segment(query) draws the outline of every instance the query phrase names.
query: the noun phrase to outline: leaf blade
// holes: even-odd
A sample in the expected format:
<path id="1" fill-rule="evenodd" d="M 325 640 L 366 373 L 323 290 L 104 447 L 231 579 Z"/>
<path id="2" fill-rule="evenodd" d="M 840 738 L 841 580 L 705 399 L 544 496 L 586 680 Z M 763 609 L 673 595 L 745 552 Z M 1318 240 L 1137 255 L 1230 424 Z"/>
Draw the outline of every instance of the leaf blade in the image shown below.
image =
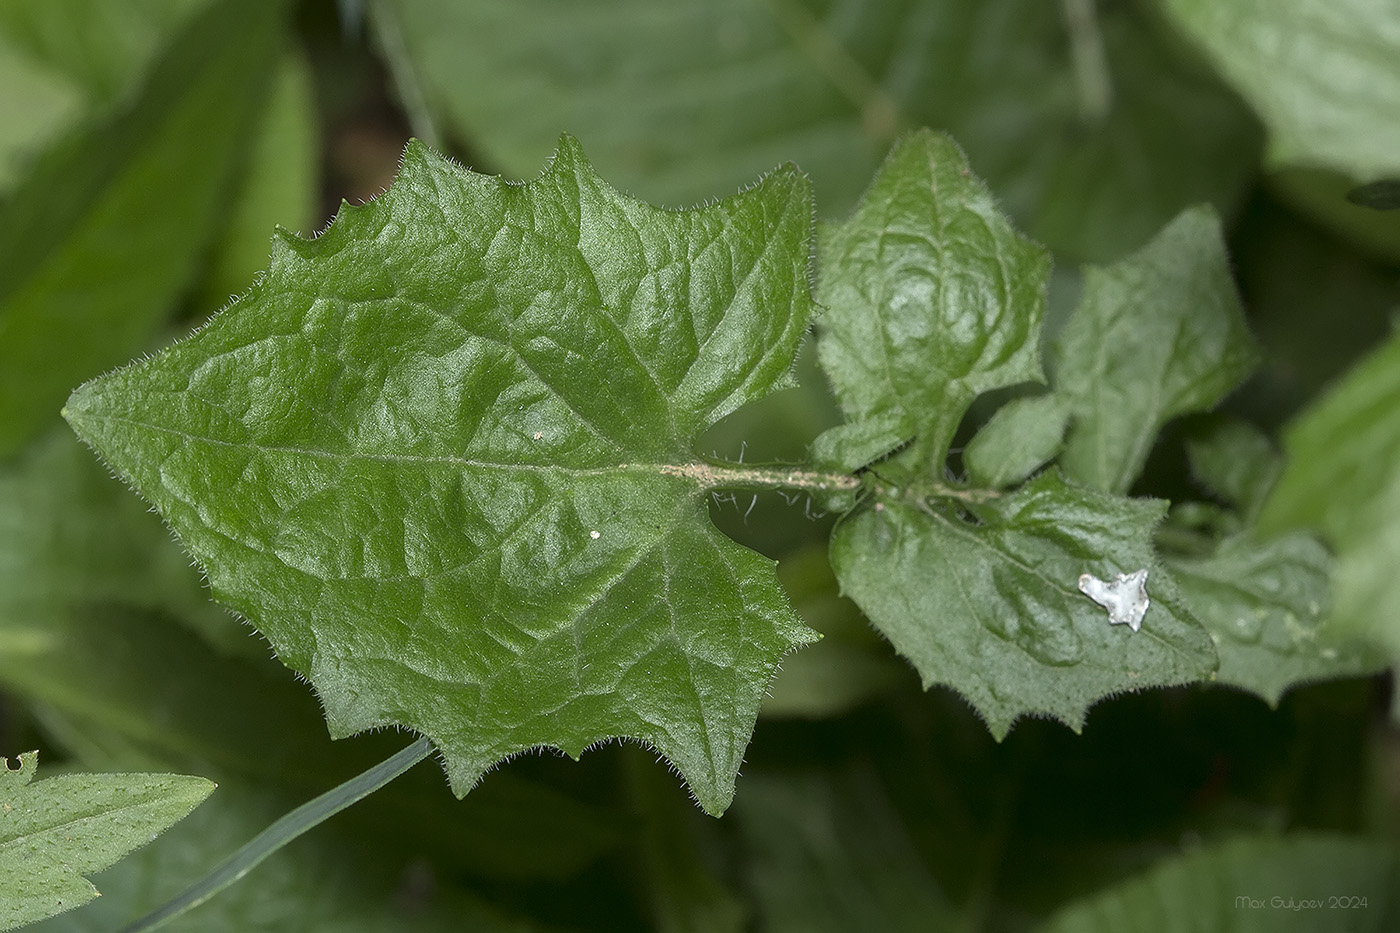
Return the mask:
<path id="1" fill-rule="evenodd" d="M 1219 220 L 1211 209 L 1196 207 L 1183 212 L 1138 252 L 1108 267 L 1087 267 L 1084 297 L 1053 349 L 1056 390 L 1071 397 L 1074 415 L 1059 462 L 1069 477 L 1102 490 L 1125 493 L 1136 478 L 1162 426 L 1175 416 L 1212 407 L 1256 366 L 1258 355 L 1231 279 Z"/>
<path id="2" fill-rule="evenodd" d="M 0 878 L 0 928 L 9 929 L 76 907 L 98 895 L 98 890 L 81 876 L 105 869 L 189 813 L 213 791 L 215 785 L 206 778 L 166 774 L 69 774 L 33 782 L 37 766 L 37 752 L 20 755 L 21 768 L 10 772 L 7 760 L 0 771 Z"/>
<path id="3" fill-rule="evenodd" d="M 1067 484 L 1054 472 L 1046 472 L 1008 496 L 967 506 L 977 521 L 970 524 L 943 505 L 912 504 L 884 499 L 844 520 L 832 535 L 832 562 L 844 590 L 920 673 L 925 685 L 948 684 L 969 700 L 1000 739 L 1019 717 L 1046 713 L 1079 730 L 1091 704 L 1117 692 L 1205 679 L 1217 666 L 1212 643 L 1185 607 L 1151 551 L 1151 532 L 1164 513 L 1164 503 L 1110 496 Z M 1104 612 L 1079 591 L 1077 580 L 1083 572 L 1105 578 L 1148 568 L 1151 607 L 1139 633 L 1110 624 Z"/>
<path id="4" fill-rule="evenodd" d="M 645 740 L 676 764 L 707 811 L 724 810 L 762 695 L 779 657 L 814 637 L 791 611 L 769 561 L 729 540 L 709 524 L 688 447 L 710 421 L 784 384 L 810 313 L 806 268 L 811 206 L 806 179 L 787 168 L 717 206 L 690 212 L 661 212 L 607 189 L 568 137 L 546 173 L 524 186 L 476 175 L 411 144 L 398 182 L 379 201 L 348 209 L 314 242 L 282 236 L 268 272 L 251 294 L 186 342 L 77 390 L 64 411 L 76 430 L 164 512 L 186 547 L 206 566 L 214 595 L 257 623 L 286 663 L 315 684 L 335 737 L 397 722 L 433 737 L 459 796 L 498 761 L 543 744 L 574 754 L 616 735 Z"/>
<path id="5" fill-rule="evenodd" d="M 920 130 L 897 144 L 849 220 L 824 230 L 818 246 L 822 272 L 817 298 L 827 309 L 819 339 L 820 358 L 848 420 L 832 442 L 818 442 L 819 457 L 848 464 L 871 456 L 867 447 L 853 444 L 846 434 L 869 422 L 887 437 L 916 438 L 914 459 L 940 466 L 963 415 L 977 394 L 993 388 L 1043 379 L 1039 361 L 1039 328 L 1044 315 L 1048 253 L 1012 228 L 983 183 L 972 175 L 960 148 L 947 136 Z"/>

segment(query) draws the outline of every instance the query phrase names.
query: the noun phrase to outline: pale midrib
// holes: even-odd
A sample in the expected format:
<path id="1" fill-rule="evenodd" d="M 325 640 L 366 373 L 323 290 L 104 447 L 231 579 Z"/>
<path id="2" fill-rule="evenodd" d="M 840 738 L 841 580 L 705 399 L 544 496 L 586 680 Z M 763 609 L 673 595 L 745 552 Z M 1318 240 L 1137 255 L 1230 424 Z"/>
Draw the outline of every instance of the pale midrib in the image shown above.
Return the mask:
<path id="1" fill-rule="evenodd" d="M 342 461 L 369 461 L 420 466 L 446 465 L 465 470 L 497 471 L 575 477 L 604 477 L 622 474 L 674 477 L 693 481 L 700 490 L 727 487 L 790 489 L 813 491 L 856 490 L 861 481 L 855 476 L 779 467 L 729 466 L 695 461 L 687 463 L 621 463 L 590 467 L 574 467 L 513 461 L 504 463 L 458 457 L 359 452 L 343 453 L 307 448 L 228 441 L 118 415 L 85 413 L 78 421 L 111 421 L 150 431 L 172 435 L 189 441 L 236 449 Z"/>

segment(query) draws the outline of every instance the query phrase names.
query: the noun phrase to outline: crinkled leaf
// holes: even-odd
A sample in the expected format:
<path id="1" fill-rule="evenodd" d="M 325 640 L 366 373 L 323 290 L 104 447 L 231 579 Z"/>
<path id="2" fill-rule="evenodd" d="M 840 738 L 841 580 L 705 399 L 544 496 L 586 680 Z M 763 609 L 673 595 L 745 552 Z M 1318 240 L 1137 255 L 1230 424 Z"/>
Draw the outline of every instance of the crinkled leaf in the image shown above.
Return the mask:
<path id="1" fill-rule="evenodd" d="M 1344 929 L 1361 933 L 1381 933 L 1394 928 L 1400 917 L 1400 857 L 1392 843 L 1331 835 L 1298 833 L 1285 836 L 1242 837 L 1167 859 L 1145 874 L 1095 894 L 1060 910 L 1041 930 L 1045 933 L 1110 933 L 1129 929 L 1146 933 L 1208 929 L 1255 933 Z"/>
<path id="2" fill-rule="evenodd" d="M 215 784 L 201 777 L 166 774 L 69 774 L 32 782 L 37 768 L 37 752 L 20 755 L 20 769 L 10 770 L 8 759 L 0 760 L 0 929 L 8 930 L 77 907 L 100 894 L 83 876 L 108 867 L 128 853 L 150 842 L 157 834 L 184 817 L 213 791 Z"/>
<path id="3" fill-rule="evenodd" d="M 1248 422 L 1222 417 L 1213 417 L 1196 428 L 1187 439 L 1187 454 L 1192 476 L 1210 492 L 1240 510 L 1246 522 L 1252 520 L 1280 475 L 1283 465 L 1281 456 L 1267 435 Z"/>
<path id="4" fill-rule="evenodd" d="M 1255 367 L 1258 355 L 1232 282 L 1218 218 L 1209 208 L 1187 209 L 1138 252 L 1111 266 L 1086 268 L 1084 297 L 1054 347 L 1054 383 L 1072 401 L 1073 417 L 1059 461 L 1067 476 L 1096 488 L 1125 493 L 1137 477 L 1164 423 L 1176 416 L 1213 407 Z"/>
<path id="5" fill-rule="evenodd" d="M 1394 402 L 1400 395 L 1400 336 L 1395 338 L 1357 365 L 1345 378 L 1298 417 L 1285 432 L 1286 466 L 1259 519 L 1265 531 L 1301 526 L 1317 527 L 1335 550 L 1334 603 L 1335 623 L 1340 630 L 1383 645 L 1393 659 L 1400 660 L 1400 577 L 1394 570 L 1400 563 L 1400 409 Z"/>
<path id="6" fill-rule="evenodd" d="M 1244 106 L 1212 75 L 1189 64 L 1135 4 L 1098 4 L 1098 16 L 1067 24 L 1062 4 L 1001 0 L 888 0 L 851 5 L 798 0 L 671 0 L 597 0 L 585 5 L 536 0 L 477 0 L 471 3 L 383 0 L 373 8 L 403 96 L 428 125 L 434 120 L 499 166 L 526 172 L 546 153 L 560 127 L 571 127 L 595 151 L 600 170 L 626 188 L 663 201 L 693 201 L 737 186 L 771 163 L 792 158 L 813 174 L 825 216 L 844 216 L 898 133 L 923 125 L 947 129 L 968 149 L 975 165 L 1035 235 L 1082 259 L 1111 258 L 1142 242 L 1185 205 L 1209 199 L 1228 211 L 1250 182 L 1257 158 L 1258 130 Z"/>
<path id="7" fill-rule="evenodd" d="M 1052 715 L 1078 730 L 1091 704 L 1119 692 L 1206 679 L 1217 665 L 1212 643 L 1183 604 L 1170 577 L 1158 565 L 1152 551 L 1152 531 L 1166 511 L 1163 501 L 1126 499 L 1067 484 L 1056 473 L 1048 471 L 1009 495 L 992 498 L 923 498 L 916 489 L 876 491 L 876 501 L 843 520 L 832 535 L 832 562 L 843 589 L 920 673 L 925 685 L 948 684 L 968 699 L 1000 739 L 1021 715 Z M 1088 572 L 1104 580 L 1147 567 L 1150 605 L 1140 631 L 1110 623 L 1107 613 L 1078 589 L 1079 576 Z"/>
<path id="8" fill-rule="evenodd" d="M 214 231 L 224 187 L 237 165 L 251 122 L 262 103 L 281 39 L 283 2 L 249 4 L 223 0 L 193 20 L 172 42 L 130 108 L 113 114 L 108 123 L 69 138 L 48 152 L 0 210 L 0 457 L 16 449 L 46 425 L 74 383 L 120 362 L 140 350 L 191 276 Z"/>
<path id="9" fill-rule="evenodd" d="M 399 179 L 386 195 L 360 208 L 346 207 L 327 233 L 310 242 L 286 234 L 276 243 L 271 267 L 252 292 L 191 339 L 79 389 L 65 411 L 74 428 L 161 511 L 206 570 L 216 596 L 252 620 L 290 666 L 314 684 L 336 737 L 391 723 L 412 727 L 436 741 L 457 794 L 465 794 L 498 760 L 547 744 L 574 754 L 616 735 L 644 739 L 674 763 L 708 812 L 724 810 L 765 688 L 780 656 L 812 638 L 780 592 L 771 562 L 723 537 L 707 520 L 703 491 L 716 480 L 690 449 L 700 431 L 737 406 L 784 385 L 810 314 L 807 272 L 811 201 L 805 177 L 783 168 L 743 194 L 703 209 L 673 212 L 647 207 L 606 187 L 567 136 L 547 173 L 523 186 L 465 171 L 416 144 L 409 146 Z"/>
<path id="10" fill-rule="evenodd" d="M 1217 680 L 1253 691 L 1274 706 L 1289 687 L 1315 680 L 1372 674 L 1384 663 L 1376 654 L 1355 643 L 1336 640 L 1328 623 L 1330 556 L 1320 543 L 1305 533 L 1294 533 L 1260 542 L 1241 534 L 1224 539 L 1206 556 L 1166 556 L 1164 560 L 1174 573 L 1186 603 L 1214 639 L 1220 662 Z"/>
<path id="11" fill-rule="evenodd" d="M 999 488 L 1019 483 L 1055 456 L 1061 446 L 1070 411 L 1069 400 L 1062 395 L 1051 393 L 1039 396 L 1014 399 L 1002 406 L 969 442 L 963 452 L 963 463 L 972 482 L 978 486 Z"/>
<path id="12" fill-rule="evenodd" d="M 213 776 L 248 777 L 293 788 L 303 797 L 356 773 L 404 743 L 390 732 L 348 743 L 328 743 L 319 705 L 285 668 L 268 658 L 267 645 L 215 604 L 157 516 L 108 474 L 67 430 L 61 430 L 0 468 L 0 689 L 40 710 L 46 734 L 101 770 L 197 769 Z M 445 852 L 477 874 L 513 878 L 566 875 L 616 841 L 616 827 L 601 815 L 516 775 L 499 775 L 464 807 L 451 800 L 451 820 L 441 812 L 441 777 L 424 771 L 415 794 L 403 778 L 376 795 L 376 813 L 418 826 L 417 845 Z"/>
<path id="13" fill-rule="evenodd" d="M 818 459 L 850 466 L 869 459 L 875 449 L 851 434 L 872 425 L 871 435 L 886 440 L 885 454 L 899 441 L 916 438 L 913 459 L 936 471 L 942 464 L 955 431 L 972 400 L 988 389 L 1042 379 L 1038 347 L 1050 261 L 1047 252 L 1014 229 L 982 182 L 973 176 L 960 149 L 949 137 L 922 130 L 899 141 L 851 217 L 842 224 L 824 226 L 820 237 L 818 299 L 826 309 L 819 338 L 820 359 L 850 425 L 817 440 Z"/>
<path id="14" fill-rule="evenodd" d="M 1333 168 L 1364 182 L 1400 171 L 1400 120 L 1396 120 L 1396 104 L 1400 99 L 1400 6 L 1384 0 L 1168 0 L 1163 7 L 1178 27 L 1208 55 L 1214 65 L 1257 110 L 1269 131 L 1268 155 L 1274 163 Z"/>

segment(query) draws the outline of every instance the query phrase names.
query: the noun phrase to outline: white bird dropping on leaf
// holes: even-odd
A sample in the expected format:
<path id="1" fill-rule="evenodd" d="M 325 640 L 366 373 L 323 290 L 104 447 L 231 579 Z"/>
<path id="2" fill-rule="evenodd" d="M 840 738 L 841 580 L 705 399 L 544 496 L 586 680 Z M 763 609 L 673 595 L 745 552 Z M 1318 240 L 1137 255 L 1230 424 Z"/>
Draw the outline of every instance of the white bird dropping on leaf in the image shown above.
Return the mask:
<path id="1" fill-rule="evenodd" d="M 1081 575 L 1078 582 L 1079 589 L 1095 602 L 1108 611 L 1110 624 L 1127 624 L 1135 632 L 1139 631 L 1150 602 L 1146 590 L 1146 583 L 1149 571 L 1144 568 L 1130 574 L 1119 574 L 1110 582 L 1106 582 L 1088 573 Z"/>

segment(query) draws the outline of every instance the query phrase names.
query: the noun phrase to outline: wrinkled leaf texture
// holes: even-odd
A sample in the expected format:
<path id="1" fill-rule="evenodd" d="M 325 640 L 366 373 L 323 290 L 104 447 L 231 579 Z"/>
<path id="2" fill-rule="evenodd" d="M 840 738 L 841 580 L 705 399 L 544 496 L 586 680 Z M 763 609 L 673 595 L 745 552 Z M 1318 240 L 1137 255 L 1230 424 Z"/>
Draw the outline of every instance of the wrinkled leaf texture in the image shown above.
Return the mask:
<path id="1" fill-rule="evenodd" d="M 678 768 L 707 812 L 724 810 L 766 686 L 780 656 L 815 637 L 792 612 L 769 561 L 722 536 L 708 521 L 703 495 L 713 473 L 692 454 L 692 439 L 721 416 L 791 381 L 788 374 L 811 311 L 807 269 L 812 216 L 809 184 L 795 169 L 781 168 L 739 195 L 703 209 L 666 212 L 623 197 L 596 177 L 575 141 L 565 136 L 549 169 L 532 183 L 515 184 L 465 171 L 414 142 L 389 193 L 362 207 L 346 207 L 319 239 L 279 236 L 269 270 L 253 291 L 185 342 L 79 388 L 65 410 L 73 428 L 162 513 L 207 571 L 215 596 L 256 623 L 286 664 L 312 681 L 335 737 L 389 725 L 405 725 L 433 738 L 459 796 L 500 760 L 541 745 L 575 754 L 610 737 L 633 737 L 654 746 Z"/>
<path id="2" fill-rule="evenodd" d="M 1205 678 L 1217 665 L 1210 639 L 1177 597 L 1172 581 L 1153 555 L 1151 537 L 1167 506 L 1158 500 L 1135 500 L 1066 483 L 1057 472 L 1046 472 L 1010 494 L 961 487 L 944 479 L 949 444 L 971 401 L 987 390 L 1041 380 L 1039 345 L 1049 264 L 1045 251 L 1015 231 L 951 139 L 920 131 L 898 144 L 851 218 L 823 238 L 819 299 L 828 310 L 822 321 L 821 357 L 849 422 L 818 439 L 828 458 L 851 466 L 907 440 L 906 448 L 870 467 L 868 500 L 836 525 L 830 557 L 843 591 L 914 665 L 926 686 L 949 684 L 968 699 L 1000 739 L 1022 715 L 1049 714 L 1078 730 L 1091 703 L 1118 692 Z M 1079 592 L 1077 581 L 1084 572 L 1104 578 L 1149 568 L 1152 608 L 1140 634 L 1109 623 L 1104 611 Z M 1002 457 L 1020 458 L 1003 444 Z"/>

